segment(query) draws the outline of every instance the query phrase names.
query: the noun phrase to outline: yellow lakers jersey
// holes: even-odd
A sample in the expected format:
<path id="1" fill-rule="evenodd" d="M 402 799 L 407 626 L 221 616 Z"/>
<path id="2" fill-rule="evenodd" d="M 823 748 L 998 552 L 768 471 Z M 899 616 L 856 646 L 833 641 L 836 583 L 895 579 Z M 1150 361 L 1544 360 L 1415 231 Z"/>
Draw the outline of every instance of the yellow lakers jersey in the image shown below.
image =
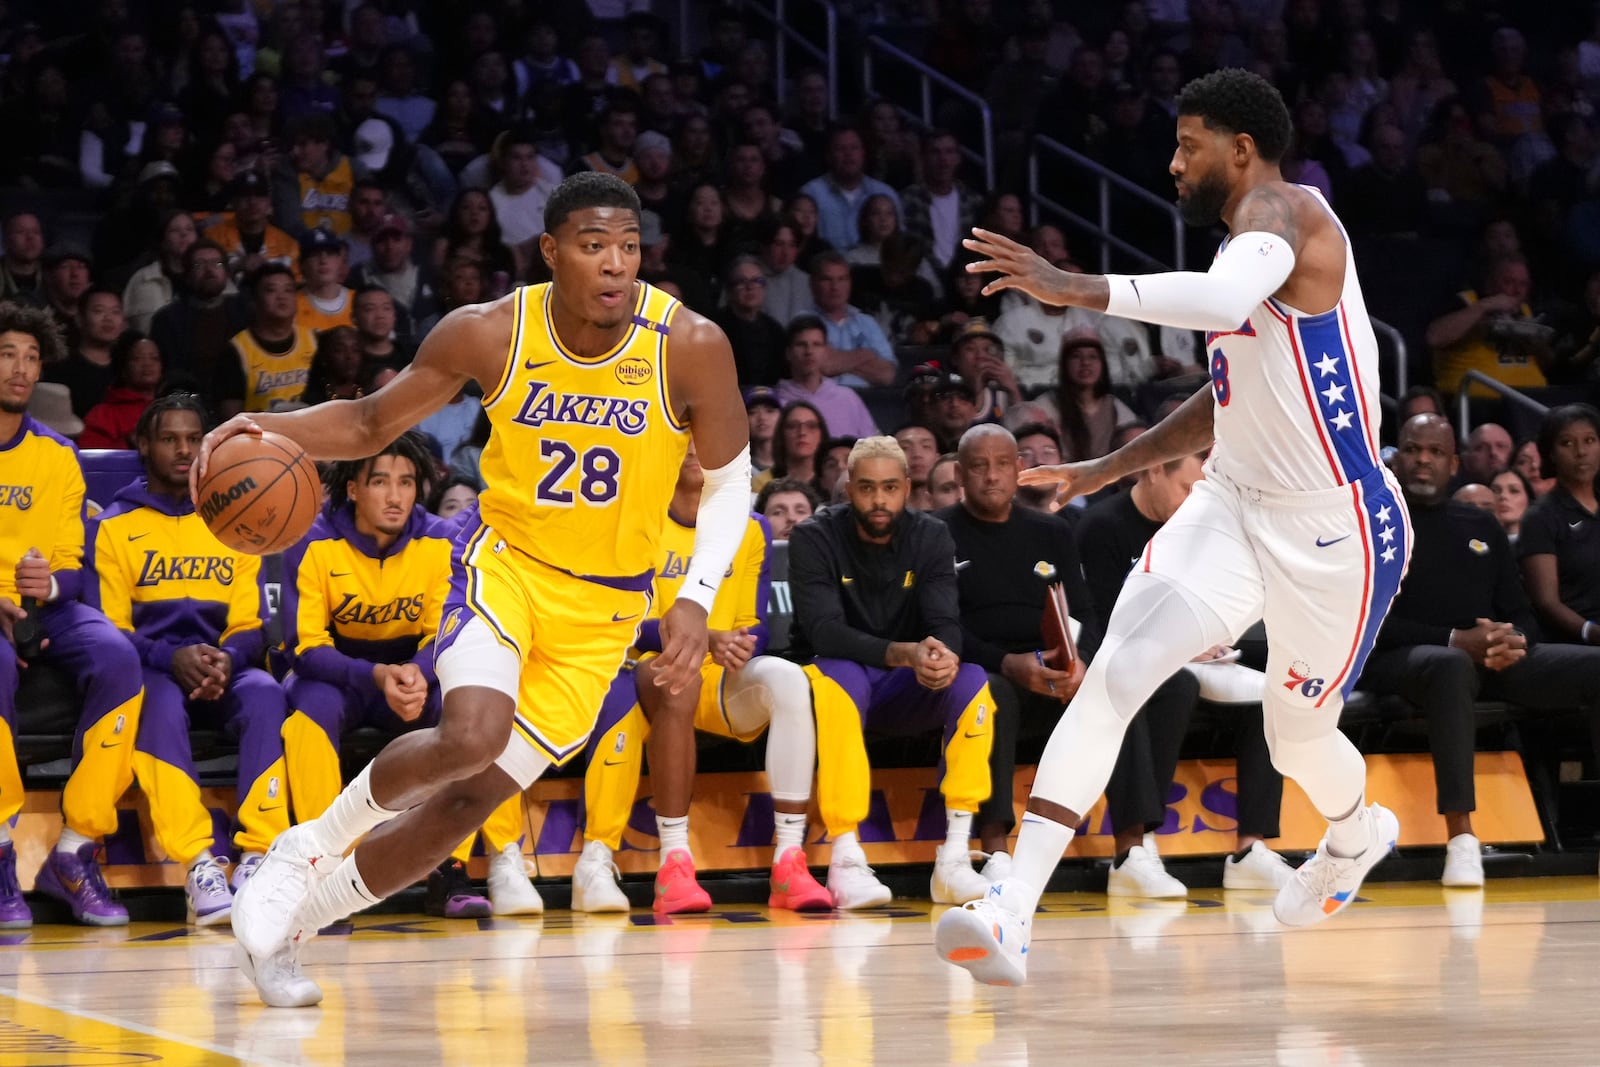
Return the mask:
<path id="1" fill-rule="evenodd" d="M 11 440 L 0 442 L 0 596 L 16 602 L 15 565 L 33 547 L 47 558 L 59 586 L 59 600 L 76 600 L 80 588 L 84 537 L 85 482 L 77 453 L 72 443 L 25 414 L 18 432 Z"/>
<path id="2" fill-rule="evenodd" d="M 590 359 L 571 353 L 556 336 L 551 318 L 551 283 L 523 287 L 516 292 L 512 346 L 502 378 L 483 398 L 493 431 L 479 464 L 486 489 L 480 497 L 481 518 L 514 547 L 558 569 L 585 576 L 620 578 L 645 574 L 659 564 L 661 528 L 688 442 L 687 428 L 674 414 L 667 381 L 666 362 L 672 320 L 680 302 L 640 281 L 628 330 L 613 350 Z"/>
<path id="3" fill-rule="evenodd" d="M 242 409 L 248 412 L 269 412 L 275 403 L 301 400 L 304 392 L 316 346 L 315 334 L 308 328 L 296 326 L 294 343 L 287 353 L 280 355 L 267 351 L 248 329 L 235 335 L 231 340 L 241 362 L 245 385 Z"/>
<path id="4" fill-rule="evenodd" d="M 304 172 L 299 172 L 297 176 L 302 222 L 306 229 L 325 228 L 341 236 L 349 234 L 352 223 L 349 206 L 354 183 L 354 175 L 348 158 L 342 158 L 327 175 L 319 180 Z"/>
<path id="5" fill-rule="evenodd" d="M 300 290 L 297 295 L 297 309 L 295 319 L 297 326 L 308 328 L 314 333 L 319 333 L 341 326 L 354 326 L 353 313 L 354 290 L 341 286 L 339 298 L 341 302 L 339 307 L 332 311 L 325 310 L 317 304 L 306 290 Z"/>
<path id="6" fill-rule="evenodd" d="M 769 547 L 771 534 L 763 518 L 752 514 L 732 563 L 720 585 L 707 620 L 708 630 L 733 630 L 746 627 L 757 639 L 754 655 L 763 654 L 767 643 L 766 613 L 770 597 Z M 641 629 L 636 648 L 639 652 L 660 651 L 659 620 L 677 599 L 692 562 L 695 528 L 679 521 L 669 514 L 662 531 L 660 561 L 653 581 L 651 610 Z"/>

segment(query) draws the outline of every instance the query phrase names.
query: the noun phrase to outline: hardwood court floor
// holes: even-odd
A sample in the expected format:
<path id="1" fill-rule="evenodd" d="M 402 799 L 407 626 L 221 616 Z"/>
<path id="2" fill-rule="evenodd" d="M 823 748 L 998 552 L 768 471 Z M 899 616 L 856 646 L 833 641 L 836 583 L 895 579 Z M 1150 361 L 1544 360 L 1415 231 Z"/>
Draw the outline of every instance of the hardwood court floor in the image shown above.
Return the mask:
<path id="1" fill-rule="evenodd" d="M 1594 1012 L 1600 987 L 1600 882 L 1591 877 L 1492 882 L 1486 891 L 1443 891 L 1435 884 L 1371 885 L 1361 903 L 1313 930 L 1285 932 L 1272 922 L 1267 894 L 1197 890 L 1187 903 L 1125 902 L 1090 894 L 1050 895 L 1036 923 L 1029 985 L 1017 990 L 983 988 L 932 954 L 929 906 L 912 902 L 881 915 L 803 917 L 744 907 L 658 924 L 647 911 L 605 918 L 554 912 L 541 919 L 461 922 L 379 915 L 317 940 L 306 952 L 307 969 L 327 991 L 320 1009 L 265 1010 L 233 969 L 227 934 L 147 922 L 117 932 L 48 925 L 0 942 L 0 1064 L 247 1063 L 280 1064 L 814 1064 L 1242 1064 L 1309 1065 L 1600 1064 Z"/>

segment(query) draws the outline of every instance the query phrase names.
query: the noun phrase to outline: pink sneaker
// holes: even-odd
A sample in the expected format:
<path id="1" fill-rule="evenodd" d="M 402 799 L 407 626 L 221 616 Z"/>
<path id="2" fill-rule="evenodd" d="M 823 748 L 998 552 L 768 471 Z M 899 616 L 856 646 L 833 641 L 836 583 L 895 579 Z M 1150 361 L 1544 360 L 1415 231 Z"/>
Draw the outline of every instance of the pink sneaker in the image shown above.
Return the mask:
<path id="1" fill-rule="evenodd" d="M 693 913 L 709 911 L 713 904 L 709 895 L 697 882 L 692 857 L 686 849 L 676 849 L 669 853 L 657 874 L 653 910 L 661 914 Z"/>
<path id="2" fill-rule="evenodd" d="M 829 891 L 816 881 L 808 867 L 804 850 L 796 845 L 786 850 L 773 867 L 770 880 L 771 890 L 768 904 L 770 908 L 807 912 L 832 911 L 833 902 Z"/>

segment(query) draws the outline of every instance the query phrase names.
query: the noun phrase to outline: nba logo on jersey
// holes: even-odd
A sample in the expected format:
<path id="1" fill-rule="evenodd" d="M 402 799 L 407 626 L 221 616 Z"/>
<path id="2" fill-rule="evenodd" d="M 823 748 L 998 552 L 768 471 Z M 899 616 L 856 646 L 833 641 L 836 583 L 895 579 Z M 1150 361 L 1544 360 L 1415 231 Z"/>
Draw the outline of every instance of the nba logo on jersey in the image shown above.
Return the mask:
<path id="1" fill-rule="evenodd" d="M 125 724 L 125 716 L 122 714 L 118 714 L 114 722 L 113 735 L 120 735 L 123 731 Z"/>
<path id="2" fill-rule="evenodd" d="M 626 746 L 627 735 L 625 731 L 618 731 L 614 744 L 614 754 L 622 754 Z"/>
<path id="3" fill-rule="evenodd" d="M 267 792 L 268 799 L 277 799 L 280 789 L 280 779 L 276 776 L 271 776 L 268 781 Z"/>

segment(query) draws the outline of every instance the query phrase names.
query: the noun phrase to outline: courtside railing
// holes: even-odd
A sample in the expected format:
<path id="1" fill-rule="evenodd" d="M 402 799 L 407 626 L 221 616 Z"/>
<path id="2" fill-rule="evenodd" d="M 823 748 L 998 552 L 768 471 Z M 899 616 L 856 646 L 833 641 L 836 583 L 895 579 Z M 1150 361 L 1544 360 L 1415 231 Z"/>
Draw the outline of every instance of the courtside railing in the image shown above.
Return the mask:
<path id="1" fill-rule="evenodd" d="M 792 70 L 812 62 L 826 72 L 828 86 L 828 113 L 831 120 L 838 117 L 838 27 L 839 17 L 834 5 L 826 0 L 749 0 L 742 9 L 771 25 L 775 43 L 773 60 L 776 91 L 780 108 L 788 103 Z M 805 23 L 820 19 L 822 34 L 819 42 L 794 27 L 796 13 L 803 13 Z"/>
<path id="2" fill-rule="evenodd" d="M 1498 381 L 1479 371 L 1469 370 L 1463 374 L 1457 391 L 1458 418 L 1455 431 L 1464 439 L 1469 432 L 1470 424 L 1469 410 L 1471 401 L 1469 383 L 1480 384 L 1498 394 L 1509 403 L 1527 410 L 1541 417 L 1549 410 L 1548 406 L 1503 383 Z"/>
<path id="3" fill-rule="evenodd" d="M 914 56 L 898 48 L 879 36 L 871 35 L 865 39 L 863 51 L 863 88 L 867 98 L 882 97 L 889 100 L 906 116 L 925 129 L 943 124 L 935 119 L 936 92 L 959 99 L 971 107 L 980 124 L 980 146 L 976 149 L 966 143 L 967 136 L 958 136 L 963 155 L 983 168 L 985 190 L 995 187 L 996 167 L 993 112 L 986 100 Z M 883 68 L 891 65 L 907 69 L 916 80 L 918 96 L 914 106 L 892 95 L 887 89 Z"/>
<path id="4" fill-rule="evenodd" d="M 1118 251 L 1152 267 L 1185 270 L 1186 227 L 1174 204 L 1157 196 L 1112 170 L 1049 137 L 1034 136 L 1028 156 L 1027 172 L 1030 221 L 1037 224 L 1041 207 L 1059 216 L 1098 240 L 1100 247 L 1100 272 L 1111 272 L 1113 251 Z M 1125 193 L 1142 207 L 1153 211 L 1169 221 L 1172 244 L 1170 259 L 1162 259 L 1120 237 L 1113 229 L 1112 189 Z M 1095 188 L 1096 215 L 1090 218 L 1049 195 L 1041 188 L 1040 165 L 1042 157 L 1060 161 L 1088 178 Z"/>

